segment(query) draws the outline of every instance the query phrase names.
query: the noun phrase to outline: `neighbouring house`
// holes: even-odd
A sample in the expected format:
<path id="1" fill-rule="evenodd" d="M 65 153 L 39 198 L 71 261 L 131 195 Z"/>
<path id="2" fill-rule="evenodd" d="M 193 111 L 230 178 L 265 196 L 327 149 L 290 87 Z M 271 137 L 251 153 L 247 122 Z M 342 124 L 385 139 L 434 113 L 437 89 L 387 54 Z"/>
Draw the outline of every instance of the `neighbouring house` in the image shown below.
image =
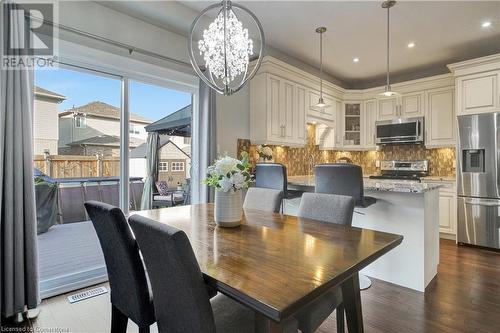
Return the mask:
<path id="1" fill-rule="evenodd" d="M 120 138 L 119 136 L 103 134 L 103 135 L 94 136 L 89 138 L 72 142 L 68 144 L 64 151 L 64 154 L 73 155 L 94 156 L 99 155 L 109 157 L 119 157 L 120 153 Z M 144 143 L 144 140 L 130 136 L 129 141 L 129 148 L 133 149 Z"/>
<path id="2" fill-rule="evenodd" d="M 175 186 L 178 184 L 184 184 L 186 179 L 190 179 L 191 157 L 191 118 L 192 108 L 190 104 L 175 112 L 145 127 L 146 132 L 156 132 L 160 134 L 160 138 L 158 156 L 158 180 L 163 180 L 168 182 L 169 186 Z M 146 178 L 146 165 L 147 143 L 145 143 L 130 152 L 130 175 Z"/>
<path id="3" fill-rule="evenodd" d="M 177 145 L 174 141 L 180 142 L 184 142 L 182 137 L 170 137 L 163 134 L 160 138 L 158 154 L 158 180 L 167 182 L 171 188 L 179 184 L 185 184 L 186 180 L 190 178 L 191 156 L 191 146 L 187 145 L 182 148 Z M 131 177 L 140 177 L 144 178 L 147 176 L 146 167 L 147 143 L 141 145 L 130 152 L 130 160 L 129 165 Z"/>
<path id="4" fill-rule="evenodd" d="M 34 93 L 34 127 L 33 131 L 34 147 L 34 154 L 37 155 L 43 154 L 46 152 L 52 155 L 58 155 L 58 147 L 59 133 L 58 124 L 59 104 L 64 101 L 66 97 L 57 93 L 35 86 Z"/>
<path id="5" fill-rule="evenodd" d="M 119 156 L 120 120 L 120 108 L 100 101 L 95 101 L 79 107 L 74 107 L 59 114 L 59 153 L 67 155 L 93 155 L 100 154 L 103 156 Z M 129 137 L 130 135 L 130 148 L 132 149 L 137 147 L 146 141 L 147 135 L 145 127 L 153 121 L 131 112 L 130 117 Z"/>

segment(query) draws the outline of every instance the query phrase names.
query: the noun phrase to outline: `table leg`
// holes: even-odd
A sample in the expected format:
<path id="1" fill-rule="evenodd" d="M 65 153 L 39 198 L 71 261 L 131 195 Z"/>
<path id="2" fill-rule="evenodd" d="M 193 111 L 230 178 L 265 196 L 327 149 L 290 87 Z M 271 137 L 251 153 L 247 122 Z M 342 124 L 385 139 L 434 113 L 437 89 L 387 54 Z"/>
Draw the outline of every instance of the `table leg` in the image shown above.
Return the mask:
<path id="1" fill-rule="evenodd" d="M 298 324 L 295 318 L 291 317 L 284 320 L 280 322 L 277 322 L 257 312 L 255 315 L 255 333 L 298 333 Z"/>
<path id="2" fill-rule="evenodd" d="M 358 273 L 356 273 L 343 283 L 342 287 L 343 299 L 347 321 L 348 333 L 364 333 L 363 323 L 362 310 L 359 282 L 359 277 Z"/>

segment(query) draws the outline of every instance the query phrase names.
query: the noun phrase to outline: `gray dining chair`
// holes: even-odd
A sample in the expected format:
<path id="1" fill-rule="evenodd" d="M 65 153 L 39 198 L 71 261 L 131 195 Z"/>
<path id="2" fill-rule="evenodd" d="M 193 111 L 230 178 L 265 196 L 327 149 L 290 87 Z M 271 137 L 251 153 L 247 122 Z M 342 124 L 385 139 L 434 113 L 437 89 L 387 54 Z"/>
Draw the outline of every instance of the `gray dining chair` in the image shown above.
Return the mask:
<path id="1" fill-rule="evenodd" d="M 99 240 L 104 256 L 108 275 L 112 308 L 111 333 L 119 333 L 126 332 L 128 319 L 130 319 L 139 326 L 139 332 L 144 333 L 149 332 L 149 326 L 155 322 L 155 318 L 152 297 L 149 291 L 146 274 L 137 243 L 131 231 L 123 212 L 118 208 L 105 203 L 94 201 L 87 201 L 84 205 L 91 219 Z"/>
<path id="2" fill-rule="evenodd" d="M 210 301 L 204 282 L 203 276 L 186 234 L 178 229 L 138 215 L 134 215 L 129 218 L 129 222 L 135 234 L 148 271 L 154 296 L 155 312 L 160 333 L 175 333 L 196 332 L 203 333 L 226 332 L 255 332 L 254 312 L 225 296 L 221 294 L 215 297 Z"/>
<path id="3" fill-rule="evenodd" d="M 364 188 L 362 168 L 357 165 L 346 163 L 333 163 L 331 164 L 320 164 L 315 167 L 315 193 L 321 193 L 334 194 L 351 196 L 355 199 L 357 207 L 366 208 L 376 203 L 376 198 L 364 196 Z M 363 290 L 368 289 L 371 285 L 371 281 L 366 275 L 360 274 L 360 288 Z"/>
<path id="4" fill-rule="evenodd" d="M 358 207 L 368 207 L 376 202 L 376 198 L 364 196 L 364 188 L 362 170 L 360 166 L 352 164 L 342 163 L 334 163 L 330 164 L 320 164 L 315 167 L 315 192 L 318 193 L 334 194 L 350 196 L 354 198 Z"/>
<path id="5" fill-rule="evenodd" d="M 283 191 L 280 190 L 261 188 L 252 187 L 248 189 L 243 205 L 243 209 L 254 209 L 277 213 L 280 211 L 280 207 L 282 203 L 283 195 Z"/>
<path id="6" fill-rule="evenodd" d="M 257 163 L 255 169 L 255 187 L 262 188 L 274 189 L 283 191 L 282 212 L 284 212 L 284 199 L 291 199 L 299 197 L 303 194 L 301 191 L 288 190 L 287 174 L 287 170 L 285 165 L 278 163 Z"/>
<path id="7" fill-rule="evenodd" d="M 349 226 L 351 226 L 355 203 L 354 198 L 349 196 L 327 194 L 315 193 L 303 193 L 297 215 L 300 217 L 312 219 L 330 223 L 334 223 Z M 306 308 L 299 312 L 296 316 L 300 330 L 304 333 L 312 333 L 322 324 L 335 309 L 337 310 L 337 332 L 344 332 L 344 309 L 341 289 L 340 287 L 333 290 L 312 303 Z"/>

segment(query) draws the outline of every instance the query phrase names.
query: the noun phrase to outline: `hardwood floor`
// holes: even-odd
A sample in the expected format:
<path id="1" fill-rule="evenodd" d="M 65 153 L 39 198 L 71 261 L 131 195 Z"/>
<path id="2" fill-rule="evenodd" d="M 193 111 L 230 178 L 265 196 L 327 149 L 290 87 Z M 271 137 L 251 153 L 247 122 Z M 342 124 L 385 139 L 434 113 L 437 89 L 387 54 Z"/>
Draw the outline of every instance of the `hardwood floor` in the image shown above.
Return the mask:
<path id="1" fill-rule="evenodd" d="M 467 247 L 457 247 L 453 241 L 441 240 L 440 261 L 437 278 L 431 282 L 425 295 L 418 292 L 373 279 L 372 288 L 362 292 L 363 314 L 366 332 L 386 333 L 419 332 L 463 332 L 484 333 L 500 332 L 500 253 Z M 109 332 L 110 318 L 109 293 L 71 305 L 63 295 L 45 300 L 41 306 L 41 312 L 37 320 L 33 321 L 34 328 L 38 330 L 57 327 L 66 332 Z M 335 332 L 335 318 L 333 314 L 320 328 L 317 332 L 326 333 Z M 129 332 L 137 332 L 137 326 L 129 323 Z M 158 332 L 155 325 L 151 332 Z"/>

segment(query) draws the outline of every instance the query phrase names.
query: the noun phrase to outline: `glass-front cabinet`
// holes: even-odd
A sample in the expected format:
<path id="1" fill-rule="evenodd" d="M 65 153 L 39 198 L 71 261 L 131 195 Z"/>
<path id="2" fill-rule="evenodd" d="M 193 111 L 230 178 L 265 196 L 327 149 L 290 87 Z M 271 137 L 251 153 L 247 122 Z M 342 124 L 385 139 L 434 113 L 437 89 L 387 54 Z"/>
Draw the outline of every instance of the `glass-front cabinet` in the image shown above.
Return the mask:
<path id="1" fill-rule="evenodd" d="M 361 148 L 362 144 L 362 117 L 361 102 L 344 102 L 343 119 L 343 148 Z"/>

